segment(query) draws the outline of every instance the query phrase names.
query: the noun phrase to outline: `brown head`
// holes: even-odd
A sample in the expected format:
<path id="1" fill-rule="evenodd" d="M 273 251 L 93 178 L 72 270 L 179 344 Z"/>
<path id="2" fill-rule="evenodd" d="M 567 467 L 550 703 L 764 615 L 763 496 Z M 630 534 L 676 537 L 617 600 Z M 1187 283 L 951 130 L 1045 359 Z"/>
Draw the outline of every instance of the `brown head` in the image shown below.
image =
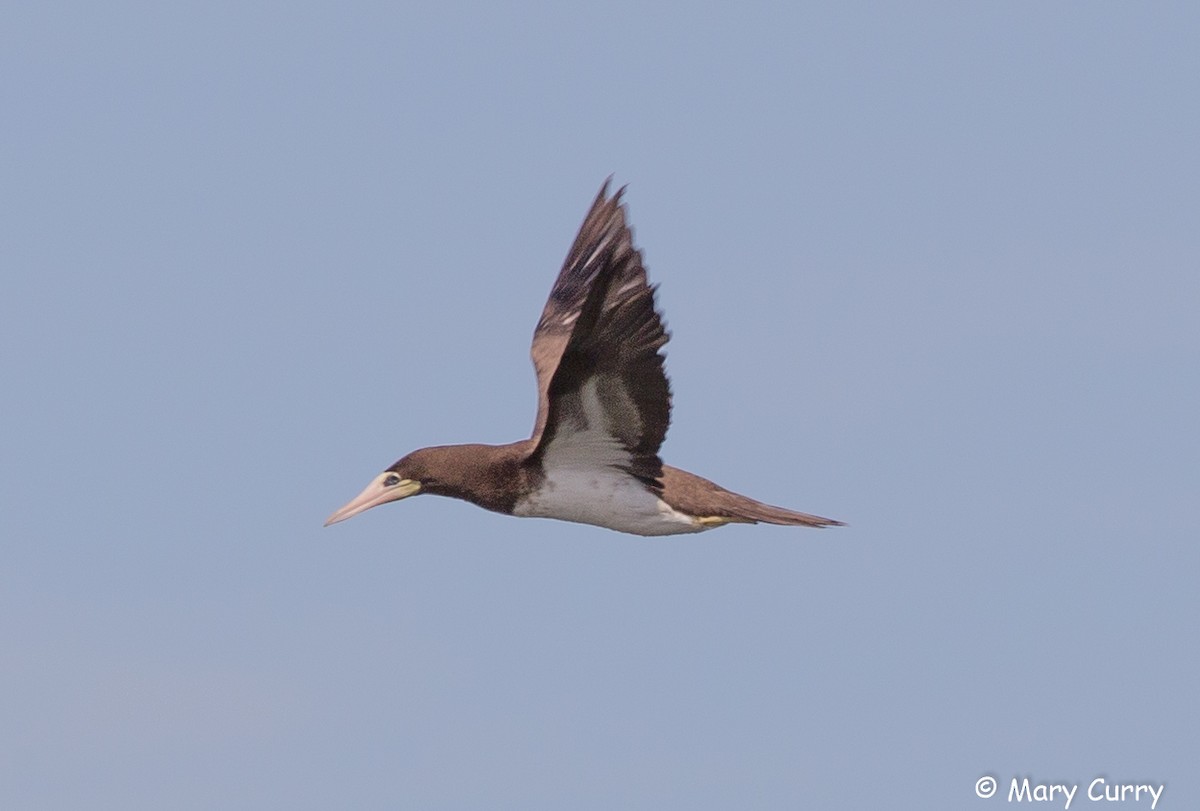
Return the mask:
<path id="1" fill-rule="evenodd" d="M 499 446 L 475 444 L 431 447 L 409 453 L 376 477 L 360 494 L 329 517 L 325 526 L 345 520 L 376 506 L 422 493 L 429 493 L 467 500 L 487 509 L 503 512 L 510 512 L 524 485 L 525 477 L 521 464 L 526 454 L 522 446 L 528 442 Z"/>

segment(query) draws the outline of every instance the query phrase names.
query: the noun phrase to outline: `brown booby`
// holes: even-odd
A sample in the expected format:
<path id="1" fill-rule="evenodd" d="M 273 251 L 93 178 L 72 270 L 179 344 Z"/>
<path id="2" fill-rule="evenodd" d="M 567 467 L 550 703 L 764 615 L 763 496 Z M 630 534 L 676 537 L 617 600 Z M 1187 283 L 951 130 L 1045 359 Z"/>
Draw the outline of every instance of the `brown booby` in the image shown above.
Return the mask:
<path id="1" fill-rule="evenodd" d="M 622 200 L 623 188 L 610 197 L 606 180 L 587 215 L 561 269 L 533 335 L 531 353 L 537 376 L 539 405 L 532 437 L 506 445 L 469 444 L 423 448 L 406 455 L 374 479 L 361 494 L 331 515 L 325 525 L 342 521 L 377 505 L 425 492 L 462 499 L 489 510 L 518 516 L 556 518 L 646 536 L 693 533 L 732 523 L 764 523 L 818 527 L 842 524 L 838 521 L 765 504 L 725 489 L 697 475 L 663 464 L 658 454 L 670 422 L 671 396 L 662 350 L 669 337 L 655 303 L 655 287 L 648 284 L 640 250 L 634 247 Z"/>

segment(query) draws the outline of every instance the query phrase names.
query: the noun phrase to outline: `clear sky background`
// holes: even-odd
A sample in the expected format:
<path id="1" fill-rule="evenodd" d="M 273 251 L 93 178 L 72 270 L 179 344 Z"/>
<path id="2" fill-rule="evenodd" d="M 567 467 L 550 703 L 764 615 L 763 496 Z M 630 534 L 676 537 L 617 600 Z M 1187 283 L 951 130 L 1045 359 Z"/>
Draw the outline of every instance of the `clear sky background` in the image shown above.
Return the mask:
<path id="1" fill-rule="evenodd" d="M 0 807 L 7 809 L 725 809 L 732 808 L 999 809 L 1008 803 L 974 796 L 981 775 L 1083 784 L 1095 779 L 1167 785 L 1159 810 L 1200 803 L 1200 420 L 1200 11 L 1186 3 L 648 4 L 7 4 L 0 16 Z M 327 530 L 321 522 L 386 466 L 416 446 L 527 437 L 536 403 L 527 343 L 555 274 L 596 189 L 610 172 L 628 188 L 631 217 L 668 322 L 675 412 L 664 458 L 750 496 L 849 522 L 826 531 L 738 525 L 691 538 L 644 539 L 568 523 L 514 519 L 431 496 L 381 508 Z"/>

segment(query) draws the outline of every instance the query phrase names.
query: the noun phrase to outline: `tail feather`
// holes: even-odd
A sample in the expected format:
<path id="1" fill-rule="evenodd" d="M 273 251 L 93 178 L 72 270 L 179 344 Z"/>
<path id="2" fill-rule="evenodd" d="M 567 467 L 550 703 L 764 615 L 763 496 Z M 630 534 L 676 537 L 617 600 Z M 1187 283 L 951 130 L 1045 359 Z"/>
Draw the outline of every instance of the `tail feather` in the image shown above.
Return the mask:
<path id="1" fill-rule="evenodd" d="M 706 479 L 676 468 L 664 465 L 662 480 L 663 485 L 662 498 L 675 509 L 714 524 L 730 522 L 751 523 L 768 523 L 780 525 L 806 526 L 819 528 L 829 526 L 843 526 L 844 522 L 766 504 L 725 489 Z"/>
<path id="2" fill-rule="evenodd" d="M 843 526 L 844 522 L 762 503 L 746 497 L 731 493 L 738 498 L 726 508 L 735 516 L 752 522 L 761 522 L 782 525 L 797 525 L 814 527 Z"/>

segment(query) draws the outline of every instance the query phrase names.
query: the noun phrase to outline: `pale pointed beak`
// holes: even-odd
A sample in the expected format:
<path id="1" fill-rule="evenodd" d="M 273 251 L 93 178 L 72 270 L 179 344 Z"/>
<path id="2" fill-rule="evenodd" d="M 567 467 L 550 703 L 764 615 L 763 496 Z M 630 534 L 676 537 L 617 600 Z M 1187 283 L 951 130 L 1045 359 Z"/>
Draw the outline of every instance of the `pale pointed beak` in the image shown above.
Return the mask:
<path id="1" fill-rule="evenodd" d="M 325 523 L 325 527 L 345 520 L 378 505 L 412 496 L 421 491 L 421 483 L 414 480 L 404 479 L 395 484 L 388 486 L 384 482 L 395 474 L 385 473 L 377 477 L 355 498 L 332 514 Z"/>

